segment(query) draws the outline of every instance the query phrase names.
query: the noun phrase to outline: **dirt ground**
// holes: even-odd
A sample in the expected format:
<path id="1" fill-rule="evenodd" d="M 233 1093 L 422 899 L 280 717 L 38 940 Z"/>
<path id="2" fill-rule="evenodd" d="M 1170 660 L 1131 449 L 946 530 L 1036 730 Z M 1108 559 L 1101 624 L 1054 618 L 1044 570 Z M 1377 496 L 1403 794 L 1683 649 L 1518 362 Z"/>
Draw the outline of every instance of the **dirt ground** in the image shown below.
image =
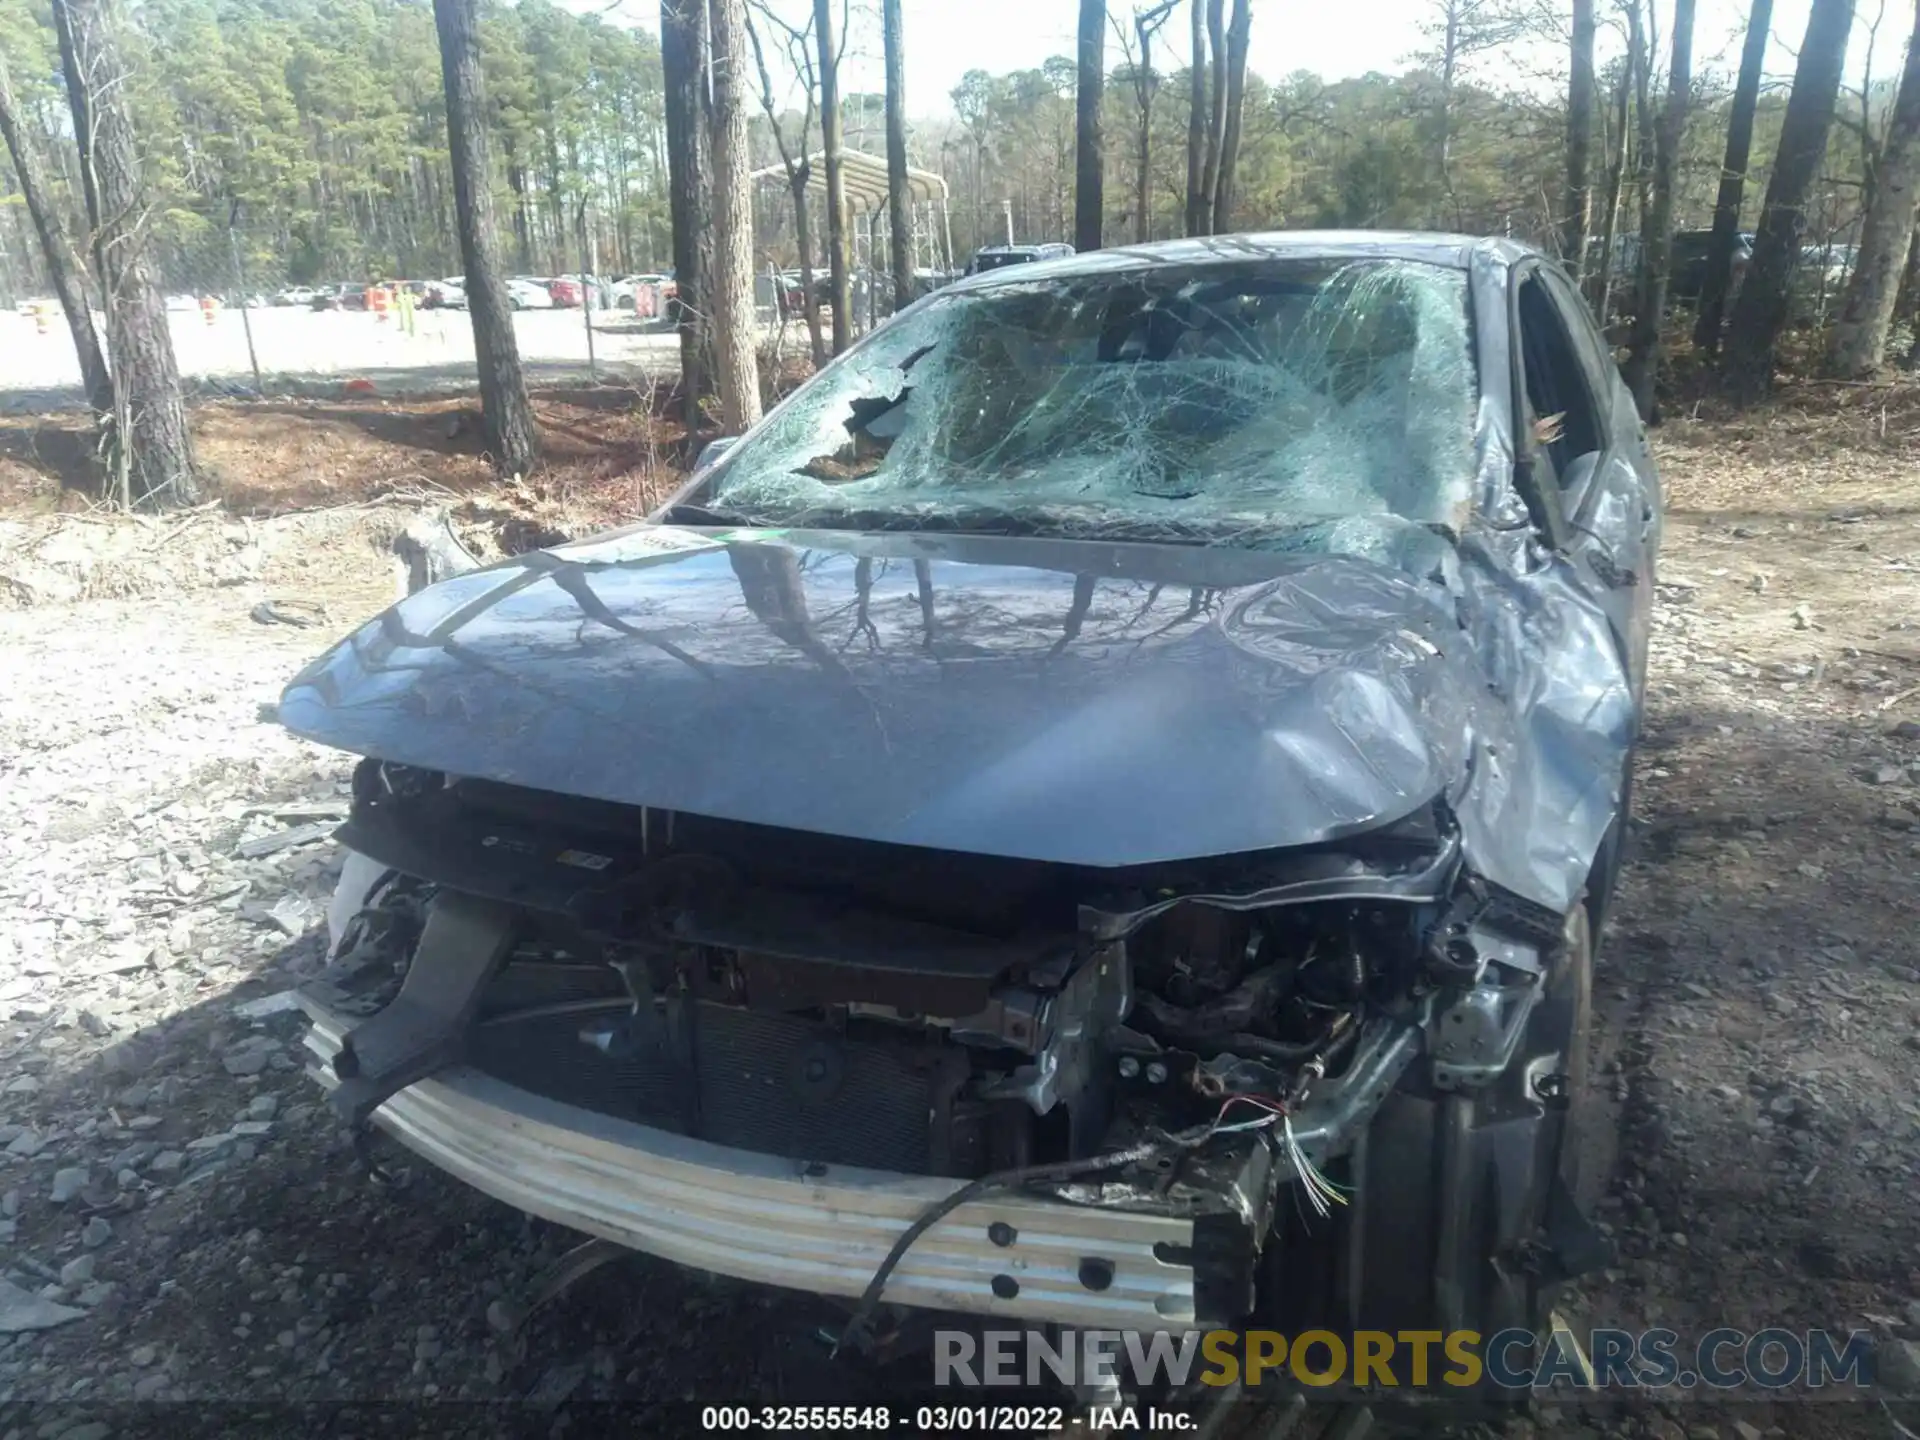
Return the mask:
<path id="1" fill-rule="evenodd" d="M 371 1167 L 355 1158 L 298 1070 L 298 1018 L 241 1008 L 297 984 L 319 960 L 320 909 L 337 865 L 323 830 L 344 808 L 348 763 L 259 719 L 299 664 L 394 594 L 386 542 L 412 505 L 402 474 L 473 496 L 472 454 L 443 409 L 324 406 L 294 416 L 203 409 L 202 442 L 236 468 L 264 444 L 309 484 L 151 526 L 51 514 L 44 488 L 0 528 L 0 574 L 27 555 L 38 569 L 0 616 L 0 1271 L 0 1317 L 36 1296 L 78 1312 L 53 1327 L 0 1338 L 0 1399 L 35 1406 L 11 1433 L 97 1437 L 126 1424 L 128 1399 L 230 1403 L 518 1399 L 545 1435 L 619 1400 L 635 1433 L 679 1433 L 687 1399 L 852 1400 L 898 1383 L 825 1357 L 812 1307 L 636 1258 L 592 1275 L 510 1337 L 493 1320 L 571 1240 L 385 1148 Z M 1920 393 L 1851 388 L 1805 393 L 1756 416 L 1677 415 L 1657 435 L 1670 502 L 1632 863 L 1597 973 L 1597 1156 L 1610 1167 L 1601 1213 L 1620 1254 L 1564 1307 L 1575 1324 L 1869 1329 L 1887 1344 L 1920 1337 L 1920 890 Z M 1566 1436 L 1894 1435 L 1882 1411 L 1804 1403 L 1728 1411 L 1679 1397 L 1661 1406 L 1543 1410 L 1514 1429 Z M 274 520 L 243 513 L 327 501 L 354 502 Z"/>
<path id="2" fill-rule="evenodd" d="M 396 398 L 334 384 L 326 397 L 200 403 L 191 410 L 191 427 L 205 476 L 204 497 L 230 516 L 260 518 L 402 494 L 442 491 L 464 497 L 491 487 L 477 400 L 471 395 Z M 644 512 L 681 467 L 686 428 L 670 414 L 675 394 L 668 384 L 579 383 L 535 386 L 532 396 L 542 443 L 541 494 L 573 509 L 582 525 Z M 92 511 L 100 488 L 87 415 L 69 409 L 23 415 L 0 410 L 0 518 Z"/>

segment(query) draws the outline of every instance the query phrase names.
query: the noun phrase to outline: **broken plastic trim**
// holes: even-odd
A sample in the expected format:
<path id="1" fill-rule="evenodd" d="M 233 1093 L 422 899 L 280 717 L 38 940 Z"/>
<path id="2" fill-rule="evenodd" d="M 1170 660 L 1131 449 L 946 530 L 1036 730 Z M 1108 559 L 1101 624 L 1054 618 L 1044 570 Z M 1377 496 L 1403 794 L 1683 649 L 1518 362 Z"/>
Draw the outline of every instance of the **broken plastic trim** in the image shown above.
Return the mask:
<path id="1" fill-rule="evenodd" d="M 1122 911 L 1080 906 L 1080 932 L 1102 942 L 1125 938 L 1156 917 L 1182 905 L 1192 904 L 1239 912 L 1333 900 L 1371 900 L 1436 903 L 1447 895 L 1459 860 L 1460 842 L 1457 833 L 1448 833 L 1430 860 L 1396 873 L 1383 869 L 1295 880 L 1243 893 L 1195 892 L 1166 896 L 1139 908 Z"/>

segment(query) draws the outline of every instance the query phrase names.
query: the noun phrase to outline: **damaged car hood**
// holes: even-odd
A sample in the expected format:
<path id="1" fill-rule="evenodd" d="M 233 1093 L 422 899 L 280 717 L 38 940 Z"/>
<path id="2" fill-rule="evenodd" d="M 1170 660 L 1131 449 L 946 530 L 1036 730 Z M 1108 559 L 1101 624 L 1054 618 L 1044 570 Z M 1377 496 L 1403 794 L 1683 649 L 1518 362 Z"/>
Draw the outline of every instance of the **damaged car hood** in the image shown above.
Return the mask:
<path id="1" fill-rule="evenodd" d="M 286 689 L 278 715 L 295 734 L 362 755 L 555 792 L 870 840 L 1089 866 L 1122 866 L 1311 844 L 1378 827 L 1444 796 L 1497 882 L 1550 903 L 1528 871 L 1549 872 L 1565 854 L 1500 857 L 1499 831 L 1556 806 L 1561 833 L 1591 810 L 1603 828 L 1610 796 L 1555 794 L 1553 779 L 1584 773 L 1541 749 L 1520 706 L 1502 702 L 1447 585 L 1380 560 L 1339 553 L 1268 553 L 1212 547 L 974 536 L 706 530 L 645 526 L 466 573 L 401 601 L 316 660 Z M 1549 752 L 1570 732 L 1557 722 L 1544 737 Z"/>

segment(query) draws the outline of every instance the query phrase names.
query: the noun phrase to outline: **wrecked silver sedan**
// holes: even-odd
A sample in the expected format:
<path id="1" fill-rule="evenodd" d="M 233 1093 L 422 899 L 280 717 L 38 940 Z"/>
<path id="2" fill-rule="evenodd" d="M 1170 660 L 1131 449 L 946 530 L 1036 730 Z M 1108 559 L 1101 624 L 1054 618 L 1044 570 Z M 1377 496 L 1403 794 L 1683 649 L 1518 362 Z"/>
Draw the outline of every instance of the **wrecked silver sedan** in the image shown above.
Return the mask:
<path id="1" fill-rule="evenodd" d="M 858 1333 L 907 1306 L 1083 1327 L 1160 1330 L 1228 1322 L 1481 1330 L 1538 1325 L 1553 1284 L 1593 1258 L 1574 1183 L 1592 952 L 1620 860 L 1661 502 L 1641 429 L 1575 289 L 1539 255 L 1506 241 L 1307 233 L 1183 242 L 1092 254 L 976 277 L 917 303 L 797 391 L 643 526 L 510 559 L 418 592 L 337 644 L 286 689 L 279 716 L 297 734 L 360 755 L 329 969 L 306 993 L 316 1073 L 348 1122 L 379 1125 L 434 1163 L 506 1202 L 640 1252 L 848 1302 Z"/>

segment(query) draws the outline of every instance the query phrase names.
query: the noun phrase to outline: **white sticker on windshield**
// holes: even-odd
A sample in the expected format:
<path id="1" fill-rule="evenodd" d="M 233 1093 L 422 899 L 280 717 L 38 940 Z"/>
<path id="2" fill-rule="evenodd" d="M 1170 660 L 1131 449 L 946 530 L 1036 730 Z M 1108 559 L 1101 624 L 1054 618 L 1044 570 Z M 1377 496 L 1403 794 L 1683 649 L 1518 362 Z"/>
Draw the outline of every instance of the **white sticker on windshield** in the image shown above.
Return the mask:
<path id="1" fill-rule="evenodd" d="M 721 539 L 672 526 L 645 525 L 599 538 L 556 546 L 553 553 L 571 561 L 586 563 L 620 563 L 662 554 L 687 553 L 723 548 Z"/>

